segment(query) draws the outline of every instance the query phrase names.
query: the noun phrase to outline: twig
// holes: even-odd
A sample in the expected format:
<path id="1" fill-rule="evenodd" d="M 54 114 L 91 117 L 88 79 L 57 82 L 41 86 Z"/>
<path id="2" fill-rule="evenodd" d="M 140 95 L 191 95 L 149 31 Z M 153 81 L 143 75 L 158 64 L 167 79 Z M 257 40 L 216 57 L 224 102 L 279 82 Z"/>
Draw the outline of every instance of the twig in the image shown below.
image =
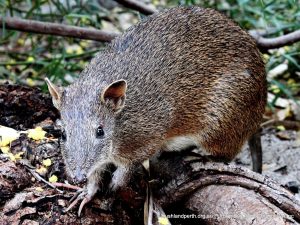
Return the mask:
<path id="1" fill-rule="evenodd" d="M 47 181 L 43 178 L 36 172 L 32 169 L 28 168 L 30 167 L 25 166 L 26 169 L 39 181 L 41 181 L 48 185 L 52 188 L 56 190 L 60 193 L 63 193 L 63 191 L 59 189 L 55 186 L 51 184 L 51 183 Z"/>
<path id="2" fill-rule="evenodd" d="M 261 128 L 274 127 L 280 126 L 284 126 L 287 129 L 292 130 L 296 130 L 296 131 L 300 130 L 300 123 L 299 121 L 283 120 L 282 121 L 280 120 L 270 119 L 272 120 L 269 120 L 261 124 Z"/>
<path id="3" fill-rule="evenodd" d="M 3 27 L 10 29 L 27 32 L 54 35 L 84 39 L 99 41 L 104 42 L 109 42 L 119 35 L 118 33 L 102 31 L 97 29 L 85 28 L 74 26 L 46 22 L 42 22 L 31 20 L 23 19 L 12 17 L 8 17 L 4 18 L 0 17 L 0 24 L 3 24 Z M 263 50 L 277 48 L 295 43 L 295 42 L 300 41 L 300 30 L 298 30 L 293 32 L 279 37 L 273 38 L 265 38 L 261 36 L 258 32 L 250 32 L 250 34 L 256 41 L 259 48 Z M 125 6 L 139 11 L 147 15 L 153 14 L 157 11 L 139 2 L 131 0 L 115 0 Z"/>
<path id="4" fill-rule="evenodd" d="M 272 49 L 282 47 L 288 45 L 290 45 L 296 42 L 300 41 L 300 30 L 298 30 L 279 37 L 273 38 L 265 38 L 260 35 L 259 34 L 254 32 L 250 33 L 252 36 L 256 41 L 259 48 L 264 49 Z"/>
<path id="5" fill-rule="evenodd" d="M 136 10 L 143 14 L 148 15 L 154 14 L 154 13 L 158 12 L 158 11 L 150 7 L 143 3 L 139 2 L 135 0 L 115 0 L 115 1 L 124 6 L 128 8 Z"/>
<path id="6" fill-rule="evenodd" d="M 52 184 L 56 187 L 61 187 L 69 189 L 75 190 L 79 191 L 77 190 L 82 190 L 82 188 L 80 188 L 80 187 L 69 184 L 61 183 L 57 182 Z"/>
<path id="7" fill-rule="evenodd" d="M 264 38 L 262 34 L 267 34 L 267 30 L 266 32 L 260 31 L 261 32 L 249 31 L 249 34 L 256 40 L 257 46 L 261 49 L 272 49 L 282 47 L 286 45 L 289 45 L 294 43 L 300 41 L 300 30 L 298 30 L 293 32 L 279 37 L 273 38 Z M 138 11 L 146 15 L 150 15 L 159 11 L 153 9 L 146 5 L 135 0 L 114 0 L 120 4 L 124 5 L 125 7 L 133 9 Z"/>
<path id="8" fill-rule="evenodd" d="M 22 19 L 14 17 L 3 17 L 5 18 L 0 17 L 0 23 L 7 29 L 11 29 L 21 31 L 37 33 L 44 34 L 54 35 L 84 39 L 93 40 L 97 41 L 108 42 L 115 38 L 119 34 L 111 32 L 107 32 L 95 29 L 78 27 L 74 26 L 45 22 L 41 22 L 33 20 Z"/>
<path id="9" fill-rule="evenodd" d="M 277 28 L 271 27 L 271 28 L 259 29 L 254 29 L 248 30 L 248 33 L 252 36 L 256 35 L 257 36 L 265 36 L 274 34 L 282 30 Z"/>

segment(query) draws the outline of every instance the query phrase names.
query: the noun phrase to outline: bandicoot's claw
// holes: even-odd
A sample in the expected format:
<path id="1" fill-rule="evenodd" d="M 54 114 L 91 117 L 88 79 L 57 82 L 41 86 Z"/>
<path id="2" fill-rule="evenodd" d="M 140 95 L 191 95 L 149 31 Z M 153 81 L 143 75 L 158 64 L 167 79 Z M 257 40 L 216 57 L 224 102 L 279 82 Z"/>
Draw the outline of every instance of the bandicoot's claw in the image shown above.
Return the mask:
<path id="1" fill-rule="evenodd" d="M 79 208 L 78 213 L 78 217 L 80 217 L 81 213 L 82 210 L 86 203 L 87 203 L 92 199 L 90 197 L 86 196 L 82 201 Z"/>
<path id="2" fill-rule="evenodd" d="M 81 190 L 77 190 L 73 197 L 69 200 L 69 202 L 73 202 L 83 191 L 82 188 Z"/>
<path id="3" fill-rule="evenodd" d="M 75 206 L 81 200 L 82 200 L 78 210 L 78 216 L 80 216 L 83 208 L 92 198 L 86 191 L 81 189 L 82 190 L 78 190 L 76 193 L 70 200 L 71 203 L 65 211 L 66 212 L 67 212 Z"/>
<path id="4" fill-rule="evenodd" d="M 77 204 L 80 199 L 79 196 L 69 205 L 69 207 L 64 211 L 67 212 L 71 209 Z"/>

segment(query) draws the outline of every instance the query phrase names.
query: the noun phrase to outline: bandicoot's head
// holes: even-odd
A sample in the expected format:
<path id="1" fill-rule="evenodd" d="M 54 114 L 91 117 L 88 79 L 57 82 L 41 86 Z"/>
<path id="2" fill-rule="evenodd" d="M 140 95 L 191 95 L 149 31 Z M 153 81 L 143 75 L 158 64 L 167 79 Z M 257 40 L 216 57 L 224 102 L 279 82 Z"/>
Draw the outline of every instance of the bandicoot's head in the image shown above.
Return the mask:
<path id="1" fill-rule="evenodd" d="M 55 86 L 51 81 L 46 78 L 47 85 L 54 105 L 60 112 L 61 118 L 61 150 L 66 166 L 67 173 L 73 182 L 78 183 L 85 182 L 87 178 L 96 167 L 98 162 L 103 162 L 107 160 L 112 148 L 113 139 L 116 115 L 123 109 L 125 101 L 127 85 L 125 80 L 120 80 L 107 84 L 103 84 L 97 87 L 95 84 L 89 85 L 77 83 L 65 88 Z"/>

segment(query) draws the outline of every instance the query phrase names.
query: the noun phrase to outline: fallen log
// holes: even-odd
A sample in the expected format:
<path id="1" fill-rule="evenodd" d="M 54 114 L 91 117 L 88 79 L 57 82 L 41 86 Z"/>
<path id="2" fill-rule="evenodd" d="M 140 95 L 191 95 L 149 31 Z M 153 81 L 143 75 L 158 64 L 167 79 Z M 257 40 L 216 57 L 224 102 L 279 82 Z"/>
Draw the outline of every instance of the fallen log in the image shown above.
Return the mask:
<path id="1" fill-rule="evenodd" d="M 152 159 L 152 171 L 149 172 L 155 175 L 152 182 L 155 187 L 153 190 L 158 203 L 163 207 L 167 209 L 167 214 L 172 215 L 171 217 L 175 218 L 177 214 L 184 212 L 186 218 L 190 217 L 206 224 L 275 224 L 299 224 L 300 220 L 300 202 L 296 200 L 295 195 L 270 178 L 254 172 L 248 169 L 230 164 L 227 165 L 220 163 L 206 161 L 205 157 L 185 156 L 182 159 L 182 154 L 165 158 L 161 157 Z M 183 222 L 182 218 L 177 217 L 177 221 Z M 178 211 L 178 203 L 183 207 Z"/>

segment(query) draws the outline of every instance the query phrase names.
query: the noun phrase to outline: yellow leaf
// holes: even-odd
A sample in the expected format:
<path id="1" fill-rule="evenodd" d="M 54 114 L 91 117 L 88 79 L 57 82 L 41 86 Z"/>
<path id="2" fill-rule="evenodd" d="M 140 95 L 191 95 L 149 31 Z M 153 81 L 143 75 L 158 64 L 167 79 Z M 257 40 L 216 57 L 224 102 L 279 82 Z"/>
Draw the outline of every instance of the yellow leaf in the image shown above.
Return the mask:
<path id="1" fill-rule="evenodd" d="M 275 89 L 274 88 L 273 93 L 276 94 L 280 93 L 280 89 L 278 88 L 279 89 Z"/>
<path id="2" fill-rule="evenodd" d="M 73 48 L 70 46 L 66 48 L 66 53 L 69 54 L 73 54 L 74 52 Z"/>
<path id="3" fill-rule="evenodd" d="M 81 19 L 82 23 L 87 24 L 88 23 L 88 19 L 84 17 L 82 18 Z"/>
<path id="4" fill-rule="evenodd" d="M 68 46 L 66 49 L 66 53 L 69 54 L 82 54 L 84 52 L 82 47 L 79 45 L 70 45 L 72 46 Z"/>
<path id="5" fill-rule="evenodd" d="M 11 161 L 15 162 L 16 161 L 15 156 L 11 153 L 6 154 L 8 155 Z"/>
<path id="6" fill-rule="evenodd" d="M 44 129 L 43 131 L 41 127 L 35 127 L 37 128 L 28 130 L 28 137 L 33 139 L 36 140 L 40 140 L 44 138 L 45 138 L 46 131 L 45 133 Z"/>
<path id="7" fill-rule="evenodd" d="M 43 165 L 47 167 L 48 167 L 52 164 L 51 159 L 45 159 L 47 160 L 43 160 Z"/>
<path id="8" fill-rule="evenodd" d="M 81 41 L 79 42 L 81 43 L 79 43 L 82 48 L 84 48 L 88 47 L 89 42 L 85 40 Z"/>
<path id="9" fill-rule="evenodd" d="M 268 61 L 270 57 L 268 54 L 263 54 L 263 59 L 266 61 Z"/>
<path id="10" fill-rule="evenodd" d="M 39 192 L 43 192 L 43 188 L 39 187 L 36 187 L 35 190 Z"/>
<path id="11" fill-rule="evenodd" d="M 275 89 L 279 88 L 278 87 L 277 85 L 272 85 L 270 86 L 272 90 Z"/>
<path id="12" fill-rule="evenodd" d="M 52 175 L 49 179 L 49 182 L 51 183 L 55 183 L 59 180 L 58 179 L 56 175 Z"/>
<path id="13" fill-rule="evenodd" d="M 26 61 L 29 62 L 34 62 L 35 61 L 34 57 L 30 56 L 29 56 Z"/>
<path id="14" fill-rule="evenodd" d="M 17 41 L 18 44 L 22 46 L 24 45 L 25 41 L 24 39 L 19 38 Z"/>
<path id="15" fill-rule="evenodd" d="M 152 0 L 152 4 L 155 5 L 155 6 L 160 4 L 160 1 L 158 0 Z"/>
<path id="16" fill-rule="evenodd" d="M 285 46 L 283 47 L 286 52 L 287 52 L 291 49 L 290 48 L 289 46 Z"/>
<path id="17" fill-rule="evenodd" d="M 47 169 L 45 167 L 41 166 L 40 168 L 36 169 L 36 172 L 40 174 L 41 175 L 45 175 L 47 171 Z"/>
<path id="18" fill-rule="evenodd" d="M 288 106 L 285 110 L 285 118 L 293 116 L 293 114 L 292 110 L 290 106 Z"/>
<path id="19" fill-rule="evenodd" d="M 168 225 L 169 223 L 169 222 L 168 218 L 164 217 L 159 217 L 158 220 L 159 224 L 164 225 Z"/>
<path id="20" fill-rule="evenodd" d="M 80 60 L 79 63 L 80 66 L 83 67 L 85 66 L 86 62 L 82 60 Z"/>
<path id="21" fill-rule="evenodd" d="M 278 129 L 276 130 L 284 131 L 285 129 L 286 128 L 282 125 L 275 127 Z"/>
<path id="22" fill-rule="evenodd" d="M 83 52 L 83 50 L 81 46 L 78 46 L 76 49 L 76 54 L 82 54 Z"/>
<path id="23" fill-rule="evenodd" d="M 26 81 L 27 84 L 32 87 L 33 86 L 35 86 L 36 82 L 32 79 L 31 78 L 27 78 Z"/>
<path id="24" fill-rule="evenodd" d="M 20 152 L 14 155 L 14 156 L 16 160 L 18 160 L 22 159 L 22 154 L 23 156 L 24 152 Z"/>
<path id="25" fill-rule="evenodd" d="M 3 147 L 9 145 L 10 143 L 18 138 L 19 138 L 19 132 L 18 132 L 15 130 L 11 128 L 3 126 L 0 125 L 0 147 Z"/>
<path id="26" fill-rule="evenodd" d="M 273 93 L 276 94 L 280 92 L 281 91 L 277 85 L 271 85 L 271 87 L 269 88 L 271 88 Z"/>
<path id="27" fill-rule="evenodd" d="M 291 78 L 290 78 L 289 80 L 288 78 L 287 84 L 291 84 L 289 85 L 294 84 L 297 82 L 293 79 Z"/>
<path id="28" fill-rule="evenodd" d="M 4 146 L 6 147 L 1 147 L 1 149 L 2 153 L 7 154 L 9 153 L 10 149 L 8 146 Z"/>

